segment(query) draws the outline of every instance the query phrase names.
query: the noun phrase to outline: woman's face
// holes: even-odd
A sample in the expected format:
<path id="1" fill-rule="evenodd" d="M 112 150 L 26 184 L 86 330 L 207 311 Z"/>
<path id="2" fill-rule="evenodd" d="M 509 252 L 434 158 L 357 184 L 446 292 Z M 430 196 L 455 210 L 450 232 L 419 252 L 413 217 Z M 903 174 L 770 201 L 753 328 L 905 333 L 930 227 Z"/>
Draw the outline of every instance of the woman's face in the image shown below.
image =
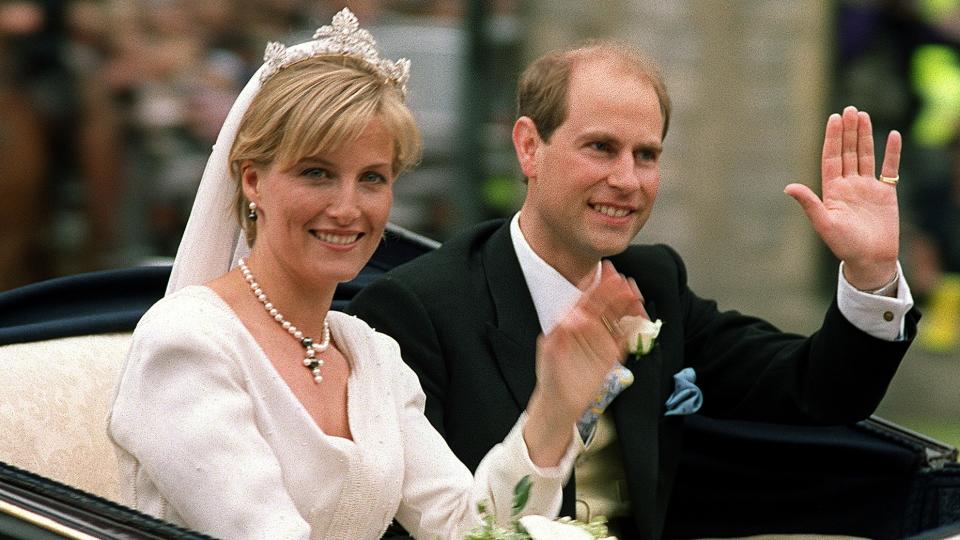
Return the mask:
<path id="1" fill-rule="evenodd" d="M 352 280 L 367 262 L 380 242 L 390 211 L 392 200 L 394 139 L 379 117 L 374 117 L 357 140 L 343 145 L 335 150 L 304 158 L 286 170 L 276 163 L 267 168 L 258 167 L 251 162 L 241 163 L 244 194 L 258 206 L 257 236 L 252 251 L 262 264 L 280 264 L 283 273 L 296 279 L 306 279 L 313 287 Z"/>

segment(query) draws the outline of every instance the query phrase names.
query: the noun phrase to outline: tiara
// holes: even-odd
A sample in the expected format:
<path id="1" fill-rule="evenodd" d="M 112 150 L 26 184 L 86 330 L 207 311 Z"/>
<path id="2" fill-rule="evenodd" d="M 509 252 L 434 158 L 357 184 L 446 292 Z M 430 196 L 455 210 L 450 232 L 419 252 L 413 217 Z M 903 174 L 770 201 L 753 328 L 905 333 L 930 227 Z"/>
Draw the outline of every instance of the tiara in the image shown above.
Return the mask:
<path id="1" fill-rule="evenodd" d="M 264 67 L 260 76 L 261 84 L 280 70 L 292 64 L 311 57 L 328 54 L 340 54 L 365 61 L 398 87 L 404 96 L 406 92 L 406 84 L 409 77 L 410 60 L 403 58 L 394 61 L 380 58 L 373 35 L 367 30 L 359 28 L 358 19 L 347 7 L 333 16 L 331 25 L 323 25 L 315 32 L 311 41 L 289 48 L 278 42 L 269 42 L 264 53 Z"/>

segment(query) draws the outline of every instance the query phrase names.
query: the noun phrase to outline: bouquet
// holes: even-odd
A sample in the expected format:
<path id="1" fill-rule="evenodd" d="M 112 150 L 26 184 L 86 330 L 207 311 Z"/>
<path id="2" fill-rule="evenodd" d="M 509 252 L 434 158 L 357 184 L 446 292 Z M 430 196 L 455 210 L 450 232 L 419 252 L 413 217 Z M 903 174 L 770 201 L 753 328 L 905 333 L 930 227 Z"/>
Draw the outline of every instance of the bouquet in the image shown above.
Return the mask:
<path id="1" fill-rule="evenodd" d="M 517 483 L 514 489 L 511 523 L 506 529 L 497 525 L 493 516 L 486 511 L 486 505 L 482 502 L 477 505 L 482 523 L 469 532 L 464 540 L 616 540 L 615 537 L 608 536 L 605 517 L 599 516 L 592 519 L 588 524 L 566 517 L 562 517 L 554 520 L 538 515 L 530 515 L 517 517 L 526 505 L 532 483 L 527 475 Z"/>

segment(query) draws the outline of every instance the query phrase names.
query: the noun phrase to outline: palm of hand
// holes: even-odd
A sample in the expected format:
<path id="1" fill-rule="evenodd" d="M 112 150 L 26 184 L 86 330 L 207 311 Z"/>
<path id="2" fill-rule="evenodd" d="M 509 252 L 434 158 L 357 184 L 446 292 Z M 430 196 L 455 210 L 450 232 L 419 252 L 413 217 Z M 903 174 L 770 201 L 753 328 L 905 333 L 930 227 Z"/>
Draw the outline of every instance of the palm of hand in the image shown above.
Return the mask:
<path id="1" fill-rule="evenodd" d="M 537 385 L 543 389 L 557 408 L 556 413 L 571 417 L 574 422 L 594 400 L 609 371 L 626 357 L 627 348 L 626 335 L 615 327 L 608 328 L 609 321 L 618 321 L 625 315 L 646 315 L 642 305 L 642 296 L 634 283 L 616 272 L 611 263 L 604 260 L 599 280 L 587 288 L 574 307 L 549 334 L 538 339 L 537 354 Z"/>
<path id="2" fill-rule="evenodd" d="M 603 327 L 593 327 L 579 317 L 569 317 L 547 337 L 541 336 L 538 342 L 537 381 L 545 388 L 556 389 L 554 395 L 562 398 L 561 406 L 577 417 L 594 400 L 597 392 L 609 371 L 623 354 L 622 350 Z"/>
<path id="3" fill-rule="evenodd" d="M 898 250 L 899 222 L 898 202 L 895 190 L 871 177 L 857 176 L 837 179 L 828 183 L 829 188 L 824 187 L 823 202 L 825 213 L 825 223 L 819 227 L 815 226 L 818 233 L 837 258 L 844 260 L 856 258 L 858 254 L 882 260 L 896 259 Z"/>
<path id="4" fill-rule="evenodd" d="M 789 184 L 784 191 L 800 203 L 816 231 L 835 255 L 847 265 L 845 273 L 850 271 L 858 283 L 851 279 L 851 284 L 873 286 L 889 278 L 895 265 L 899 248 L 899 212 L 895 185 L 877 181 L 875 173 L 874 143 L 869 115 L 847 106 L 842 115 L 834 114 L 827 121 L 821 164 L 823 200 L 802 184 Z M 899 133 L 893 130 L 888 137 L 880 174 L 889 178 L 898 177 L 902 141 Z"/>

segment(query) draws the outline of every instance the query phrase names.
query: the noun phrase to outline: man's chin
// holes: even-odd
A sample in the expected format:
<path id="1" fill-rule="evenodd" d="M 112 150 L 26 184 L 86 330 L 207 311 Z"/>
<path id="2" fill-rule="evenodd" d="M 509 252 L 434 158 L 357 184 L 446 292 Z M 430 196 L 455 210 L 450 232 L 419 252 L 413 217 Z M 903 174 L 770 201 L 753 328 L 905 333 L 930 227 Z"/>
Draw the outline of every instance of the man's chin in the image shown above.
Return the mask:
<path id="1" fill-rule="evenodd" d="M 631 242 L 635 235 L 628 238 L 619 238 L 613 239 L 607 238 L 602 241 L 598 242 L 594 245 L 596 252 L 600 254 L 600 258 L 604 258 L 622 254 L 631 244 Z"/>

